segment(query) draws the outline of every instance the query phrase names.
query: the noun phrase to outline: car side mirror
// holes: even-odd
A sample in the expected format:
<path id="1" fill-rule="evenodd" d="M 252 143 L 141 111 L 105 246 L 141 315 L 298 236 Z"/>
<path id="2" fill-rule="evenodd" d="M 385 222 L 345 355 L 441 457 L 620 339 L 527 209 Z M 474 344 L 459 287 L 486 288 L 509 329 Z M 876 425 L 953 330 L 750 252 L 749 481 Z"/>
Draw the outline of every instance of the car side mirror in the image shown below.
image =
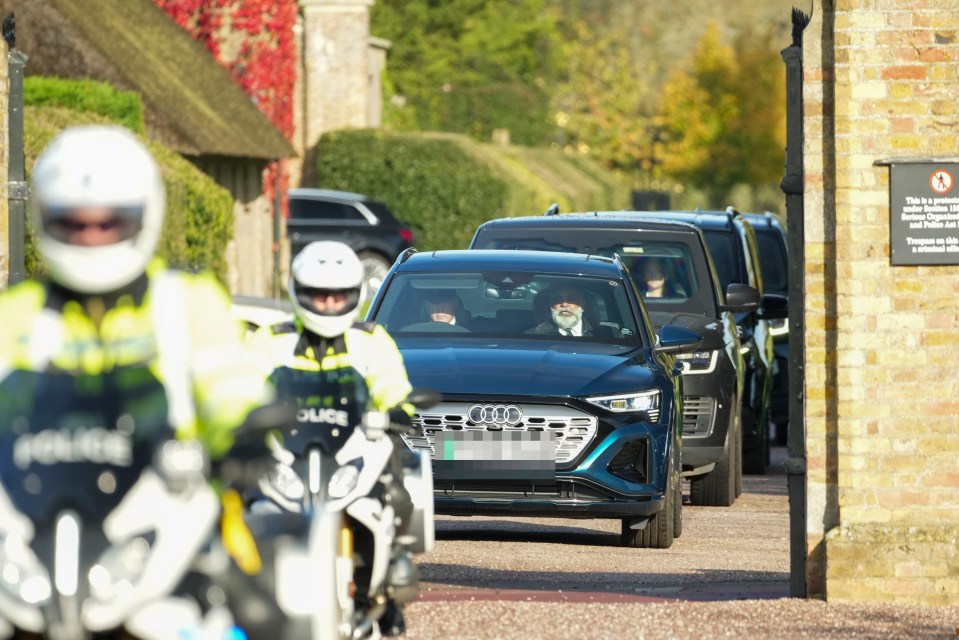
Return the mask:
<path id="1" fill-rule="evenodd" d="M 663 325 L 660 329 L 658 335 L 658 342 L 654 349 L 658 353 L 679 353 L 697 350 L 704 337 L 698 333 L 687 328 L 675 325 Z"/>
<path id="2" fill-rule="evenodd" d="M 788 297 L 778 294 L 766 294 L 762 296 L 762 303 L 757 317 L 770 320 L 788 318 Z"/>
<path id="3" fill-rule="evenodd" d="M 726 292 L 726 303 L 720 306 L 722 310 L 736 313 L 743 312 L 751 312 L 760 308 L 760 296 L 758 290 L 752 286 L 740 283 L 732 283 L 728 285 Z"/>

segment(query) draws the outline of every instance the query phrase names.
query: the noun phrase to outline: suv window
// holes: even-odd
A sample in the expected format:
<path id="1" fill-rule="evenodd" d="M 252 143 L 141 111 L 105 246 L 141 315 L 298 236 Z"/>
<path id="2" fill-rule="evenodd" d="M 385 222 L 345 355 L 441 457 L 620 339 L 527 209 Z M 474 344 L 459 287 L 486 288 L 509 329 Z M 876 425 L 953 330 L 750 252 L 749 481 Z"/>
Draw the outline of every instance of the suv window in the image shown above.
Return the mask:
<path id="1" fill-rule="evenodd" d="M 658 232 L 650 234 L 636 234 L 635 230 L 586 228 L 550 229 L 541 224 L 536 230 L 513 228 L 481 228 L 473 239 L 472 249 L 517 249 L 590 254 L 611 257 L 618 254 L 650 311 L 669 311 L 702 314 L 714 317 L 717 313 L 715 303 L 717 299 L 710 278 L 701 276 L 710 272 L 702 249 L 690 244 L 697 241 L 692 234 L 674 234 Z M 660 298 L 648 298 L 643 278 L 644 268 L 653 261 L 658 263 L 669 286 L 665 288 L 667 294 Z M 624 236 L 629 236 L 628 242 L 623 241 Z"/>
<path id="2" fill-rule="evenodd" d="M 570 290 L 578 292 L 583 298 L 583 317 L 595 329 L 594 336 L 604 340 L 621 340 L 633 342 L 642 338 L 629 298 L 620 281 L 601 278 L 507 271 L 472 272 L 458 271 L 454 273 L 397 273 L 393 278 L 373 319 L 394 335 L 437 331 L 440 323 L 429 323 L 424 302 L 432 294 L 442 291 L 456 294 L 470 319 L 470 328 L 461 330 L 463 334 L 482 333 L 534 339 L 549 338 L 529 332 L 548 319 L 552 297 L 557 291 Z"/>
<path id="3" fill-rule="evenodd" d="M 788 268 L 786 256 L 786 250 L 781 233 L 777 229 L 770 227 L 766 229 L 757 229 L 756 234 L 758 249 L 762 266 L 763 283 L 767 291 L 785 295 L 788 291 Z"/>
<path id="4" fill-rule="evenodd" d="M 295 198 L 289 198 L 290 217 L 296 219 L 334 220 L 341 221 L 351 220 L 356 221 L 361 221 L 365 219 L 357 208 L 348 204 L 336 202 Z"/>

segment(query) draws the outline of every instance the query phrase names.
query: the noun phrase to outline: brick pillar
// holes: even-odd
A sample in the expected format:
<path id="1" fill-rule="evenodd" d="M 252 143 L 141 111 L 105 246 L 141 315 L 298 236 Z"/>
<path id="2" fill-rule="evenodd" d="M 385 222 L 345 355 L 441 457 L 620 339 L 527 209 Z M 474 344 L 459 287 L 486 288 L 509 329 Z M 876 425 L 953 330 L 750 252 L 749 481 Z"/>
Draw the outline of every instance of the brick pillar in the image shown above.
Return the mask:
<path id="1" fill-rule="evenodd" d="M 954 99 L 959 88 L 959 14 L 957 0 L 913 0 L 907 3 L 836 0 L 817 4 L 815 17 L 806 32 L 804 106 L 805 110 L 806 372 L 808 586 L 810 595 L 834 600 L 895 602 L 928 605 L 955 605 L 959 600 L 959 380 L 954 369 L 959 348 L 959 265 L 892 266 L 890 260 L 890 187 L 888 161 L 924 158 L 931 162 L 959 162 L 959 110 Z"/>
<path id="2" fill-rule="evenodd" d="M 307 159 L 323 132 L 346 128 L 368 127 L 369 73 L 369 11 L 375 0 L 301 0 L 303 16 L 303 76 L 302 80 L 303 114 L 303 145 Z M 305 165 L 303 183 L 308 183 L 312 178 L 312 168 Z"/>

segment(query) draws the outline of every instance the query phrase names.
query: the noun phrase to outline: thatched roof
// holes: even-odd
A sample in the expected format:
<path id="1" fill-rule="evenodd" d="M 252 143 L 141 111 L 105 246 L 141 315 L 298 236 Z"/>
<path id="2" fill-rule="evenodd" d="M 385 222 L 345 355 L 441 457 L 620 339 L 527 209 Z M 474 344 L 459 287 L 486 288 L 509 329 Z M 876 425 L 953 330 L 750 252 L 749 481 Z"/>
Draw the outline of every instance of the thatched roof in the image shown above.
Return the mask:
<path id="1" fill-rule="evenodd" d="M 194 40 L 151 0 L 21 0 L 14 3 L 17 23 L 17 46 L 29 56 L 25 73 L 103 80 L 123 89 L 137 91 L 144 101 L 147 125 L 151 135 L 183 154 L 197 156 L 221 156 L 269 159 L 296 155 L 291 145 L 203 46 Z"/>

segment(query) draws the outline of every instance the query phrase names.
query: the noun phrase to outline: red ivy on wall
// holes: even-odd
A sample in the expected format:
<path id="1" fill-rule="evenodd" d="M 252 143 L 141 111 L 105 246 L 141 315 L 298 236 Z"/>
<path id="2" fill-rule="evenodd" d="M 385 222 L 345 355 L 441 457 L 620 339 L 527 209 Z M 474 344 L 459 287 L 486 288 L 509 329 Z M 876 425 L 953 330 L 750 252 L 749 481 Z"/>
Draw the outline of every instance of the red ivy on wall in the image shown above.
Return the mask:
<path id="1" fill-rule="evenodd" d="M 296 67 L 294 31 L 298 12 L 296 0 L 153 0 L 195 39 L 203 43 L 218 61 L 230 71 L 238 84 L 289 141 L 294 132 L 293 101 Z M 286 210 L 285 192 L 290 182 L 284 161 L 270 163 L 264 174 L 263 190 L 269 201 L 273 202 L 278 175 L 283 196 L 282 209 Z"/>

